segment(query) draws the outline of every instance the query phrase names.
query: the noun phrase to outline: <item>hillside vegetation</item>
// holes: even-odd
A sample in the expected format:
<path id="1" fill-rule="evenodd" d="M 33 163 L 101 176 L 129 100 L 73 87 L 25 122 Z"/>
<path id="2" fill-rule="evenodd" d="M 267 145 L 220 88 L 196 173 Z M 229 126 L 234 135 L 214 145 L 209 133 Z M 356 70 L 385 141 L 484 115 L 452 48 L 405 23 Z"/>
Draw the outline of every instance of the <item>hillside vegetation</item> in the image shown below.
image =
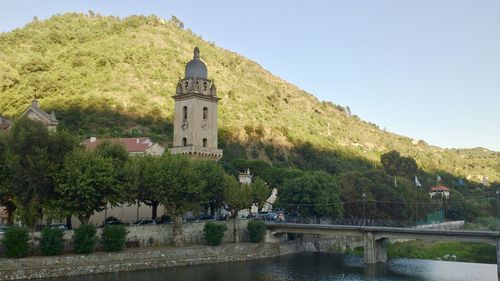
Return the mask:
<path id="1" fill-rule="evenodd" d="M 491 182 L 500 180 L 500 153 L 481 149 L 443 149 L 406 137 L 381 130 L 377 125 L 361 120 L 356 116 L 348 114 L 344 107 L 323 101 L 266 71 L 260 65 L 237 54 L 219 47 L 188 30 L 177 20 L 166 21 L 154 16 L 133 16 L 122 19 L 115 17 L 74 13 L 55 16 L 45 21 L 35 20 L 22 28 L 0 35 L 0 114 L 13 118 L 20 114 L 34 98 L 39 99 L 42 109 L 55 111 L 61 127 L 82 137 L 95 136 L 150 136 L 163 143 L 170 144 L 172 132 L 173 95 L 177 81 L 183 75 L 185 63 L 191 59 L 193 47 L 198 46 L 209 70 L 209 77 L 215 81 L 220 99 L 219 110 L 220 137 L 226 160 L 231 161 L 238 158 L 261 159 L 282 167 L 295 166 L 304 169 L 317 169 L 335 173 L 355 170 L 364 171 L 380 167 L 380 155 L 391 150 L 413 157 L 428 176 L 423 179 L 424 186 L 429 186 L 438 172 L 450 186 L 452 180 L 467 177 L 472 181 L 478 181 L 486 174 Z"/>

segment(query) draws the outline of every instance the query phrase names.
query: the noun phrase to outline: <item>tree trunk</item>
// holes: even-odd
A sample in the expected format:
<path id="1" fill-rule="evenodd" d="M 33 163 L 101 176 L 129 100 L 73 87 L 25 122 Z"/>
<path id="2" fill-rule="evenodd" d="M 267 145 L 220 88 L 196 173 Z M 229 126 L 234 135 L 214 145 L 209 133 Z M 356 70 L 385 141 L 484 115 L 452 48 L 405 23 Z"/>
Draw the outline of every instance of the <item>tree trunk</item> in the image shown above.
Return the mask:
<path id="1" fill-rule="evenodd" d="M 175 215 L 173 219 L 173 245 L 176 246 L 181 246 L 182 244 L 182 236 L 183 232 L 182 225 L 182 216 L 178 215 Z"/>
<path id="2" fill-rule="evenodd" d="M 233 219 L 233 242 L 238 243 L 239 241 L 239 228 L 238 217 L 237 212 Z"/>
<path id="3" fill-rule="evenodd" d="M 66 218 L 66 225 L 69 230 L 73 229 L 72 228 L 72 222 L 71 218 L 73 217 L 69 216 L 67 217 Z"/>
<path id="4" fill-rule="evenodd" d="M 160 202 L 154 201 L 153 201 L 151 205 L 152 209 L 152 215 L 151 219 L 154 220 L 158 219 L 157 218 L 157 211 L 159 203 Z"/>
<path id="5" fill-rule="evenodd" d="M 79 216 L 78 217 L 78 218 L 83 226 L 83 224 L 88 224 L 90 219 L 90 215 L 81 215 Z"/>
<path id="6" fill-rule="evenodd" d="M 13 214 L 16 209 L 15 205 L 12 203 L 8 204 L 7 204 L 6 208 L 7 212 L 7 225 L 9 226 L 13 226 L 14 224 L 14 218 Z"/>

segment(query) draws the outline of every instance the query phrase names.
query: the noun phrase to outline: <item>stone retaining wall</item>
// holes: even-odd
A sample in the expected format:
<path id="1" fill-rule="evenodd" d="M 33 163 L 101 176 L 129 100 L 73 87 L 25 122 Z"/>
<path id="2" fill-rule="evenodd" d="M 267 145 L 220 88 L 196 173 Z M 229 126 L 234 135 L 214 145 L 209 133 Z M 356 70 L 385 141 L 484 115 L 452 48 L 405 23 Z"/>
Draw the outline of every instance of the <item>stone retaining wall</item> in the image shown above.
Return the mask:
<path id="1" fill-rule="evenodd" d="M 200 246 L 181 248 L 163 248 L 130 250 L 119 253 L 98 253 L 87 255 L 72 255 L 52 257 L 34 257 L 19 259 L 0 259 L 0 280 L 11 280 L 81 275 L 110 272 L 127 271 L 188 265 L 241 261 L 273 257 L 306 251 L 312 247 L 299 243 L 266 244 L 262 243 L 258 244 L 243 243 L 241 244 L 226 244 L 216 247 Z"/>
<path id="2" fill-rule="evenodd" d="M 158 225 L 130 226 L 126 228 L 128 233 L 127 238 L 128 241 L 138 241 L 140 246 L 147 246 L 168 245 L 172 244 L 173 237 L 172 224 L 160 224 Z M 203 233 L 205 222 L 192 222 L 183 224 L 183 244 L 204 244 Z M 226 221 L 218 221 L 214 223 L 225 224 L 228 228 L 224 237 L 224 242 L 233 242 L 233 222 L 231 219 Z M 240 219 L 238 223 L 240 231 L 240 241 L 249 241 L 249 236 L 247 230 L 247 226 L 248 220 L 244 219 Z M 72 251 L 72 245 L 73 231 L 69 230 L 64 233 L 65 245 L 65 251 Z M 40 236 L 40 232 L 33 232 L 31 243 L 35 249 Z M 97 228 L 97 237 L 101 237 L 102 228 Z M 0 233 L 0 239 L 4 236 Z M 0 254 L 2 250 L 0 246 Z"/>

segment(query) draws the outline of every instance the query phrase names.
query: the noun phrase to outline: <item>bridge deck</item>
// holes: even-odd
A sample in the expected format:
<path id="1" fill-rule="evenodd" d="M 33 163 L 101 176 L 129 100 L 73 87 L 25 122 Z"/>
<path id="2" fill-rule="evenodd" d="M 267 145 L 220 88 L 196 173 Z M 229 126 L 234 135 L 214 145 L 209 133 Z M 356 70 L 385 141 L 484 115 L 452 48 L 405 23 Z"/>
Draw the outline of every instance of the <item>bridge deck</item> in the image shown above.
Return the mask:
<path id="1" fill-rule="evenodd" d="M 378 227 L 374 226 L 360 226 L 338 225 L 312 224 L 284 223 L 268 223 L 267 226 L 269 230 L 275 234 L 288 232 L 291 233 L 316 234 L 356 236 L 361 237 L 366 233 L 372 233 L 379 238 L 388 238 L 395 239 L 399 238 L 406 239 L 423 239 L 452 240 L 476 242 L 484 242 L 496 245 L 498 237 L 500 239 L 500 233 L 495 231 L 454 230 L 425 229 L 415 228 Z"/>

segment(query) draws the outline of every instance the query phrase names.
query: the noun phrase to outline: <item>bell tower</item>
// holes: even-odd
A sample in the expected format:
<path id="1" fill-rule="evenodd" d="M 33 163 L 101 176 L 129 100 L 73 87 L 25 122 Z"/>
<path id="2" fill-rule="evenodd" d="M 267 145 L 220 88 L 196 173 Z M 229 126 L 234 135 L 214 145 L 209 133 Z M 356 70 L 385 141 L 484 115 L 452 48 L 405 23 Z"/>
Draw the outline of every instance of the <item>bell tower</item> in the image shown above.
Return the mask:
<path id="1" fill-rule="evenodd" d="M 183 154 L 193 157 L 217 160 L 222 157 L 222 150 L 218 148 L 217 131 L 218 133 L 218 116 L 217 107 L 219 98 L 217 97 L 215 84 L 208 78 L 206 65 L 200 58 L 200 52 L 197 46 L 194 50 L 193 59 L 186 64 L 185 71 L 185 77 L 179 80 L 176 89 L 176 94 L 172 97 L 175 101 L 174 124 L 174 133 L 173 146 L 170 150 L 172 154 Z"/>

